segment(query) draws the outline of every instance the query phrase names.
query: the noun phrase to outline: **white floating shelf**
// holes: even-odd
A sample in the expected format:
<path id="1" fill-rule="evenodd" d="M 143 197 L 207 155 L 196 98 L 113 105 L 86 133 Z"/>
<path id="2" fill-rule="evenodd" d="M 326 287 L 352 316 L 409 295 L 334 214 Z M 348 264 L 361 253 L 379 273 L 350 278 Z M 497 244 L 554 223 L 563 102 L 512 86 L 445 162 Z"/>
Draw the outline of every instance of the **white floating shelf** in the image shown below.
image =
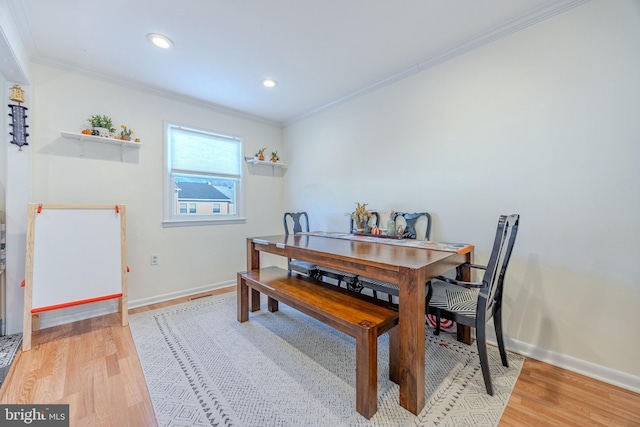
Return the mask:
<path id="1" fill-rule="evenodd" d="M 84 158 L 84 143 L 86 142 L 116 145 L 121 147 L 121 161 L 125 160 L 124 159 L 125 148 L 131 151 L 131 149 L 139 149 L 142 145 L 141 143 L 132 141 L 120 140 L 114 138 L 110 138 L 71 132 L 62 131 L 61 135 L 66 138 L 75 139 L 80 141 L 81 149 L 80 156 Z"/>
<path id="2" fill-rule="evenodd" d="M 262 161 L 259 160 L 254 157 L 245 157 L 245 161 L 249 164 L 258 165 L 273 166 L 271 167 L 287 168 L 286 164 L 280 162 Z"/>

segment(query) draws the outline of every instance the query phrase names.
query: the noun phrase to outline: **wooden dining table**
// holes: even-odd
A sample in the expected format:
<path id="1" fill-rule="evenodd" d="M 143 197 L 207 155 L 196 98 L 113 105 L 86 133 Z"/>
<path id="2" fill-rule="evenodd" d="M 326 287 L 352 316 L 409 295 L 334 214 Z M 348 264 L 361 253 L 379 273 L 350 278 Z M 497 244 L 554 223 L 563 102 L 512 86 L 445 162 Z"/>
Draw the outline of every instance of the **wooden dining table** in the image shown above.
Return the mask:
<path id="1" fill-rule="evenodd" d="M 425 313 L 426 281 L 464 264 L 473 262 L 473 246 L 466 246 L 465 250 L 453 251 L 426 249 L 421 247 L 405 246 L 401 244 L 389 244 L 381 239 L 356 240 L 333 237 L 326 233 L 322 234 L 302 234 L 276 235 L 247 238 L 247 270 L 260 269 L 260 252 L 273 254 L 304 261 L 397 284 L 399 288 L 399 354 L 399 368 L 400 406 L 417 415 L 425 406 Z M 250 311 L 260 310 L 260 293 L 252 290 Z M 468 328 L 458 328 L 458 339 L 470 343 L 470 333 Z M 469 280 L 470 270 L 463 266 L 461 272 L 463 280 Z"/>

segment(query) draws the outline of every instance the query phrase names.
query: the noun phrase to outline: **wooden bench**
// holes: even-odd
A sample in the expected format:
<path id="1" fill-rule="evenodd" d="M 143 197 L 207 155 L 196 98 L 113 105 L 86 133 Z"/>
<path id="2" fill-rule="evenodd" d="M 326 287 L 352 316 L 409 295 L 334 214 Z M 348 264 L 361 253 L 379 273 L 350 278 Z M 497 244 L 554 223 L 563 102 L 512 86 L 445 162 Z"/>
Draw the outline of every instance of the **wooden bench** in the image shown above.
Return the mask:
<path id="1" fill-rule="evenodd" d="M 276 267 L 270 267 L 246 272 L 239 272 L 237 276 L 238 306 L 237 313 L 239 323 L 249 320 L 249 288 L 268 295 L 268 309 L 272 312 L 277 311 L 279 301 L 332 327 L 356 339 L 356 411 L 367 418 L 371 418 L 377 410 L 377 338 L 388 330 L 390 338 L 390 358 L 389 363 L 390 379 L 397 383 L 399 377 L 398 350 L 398 336 L 397 332 L 398 316 L 397 312 L 370 298 L 311 278 Z"/>

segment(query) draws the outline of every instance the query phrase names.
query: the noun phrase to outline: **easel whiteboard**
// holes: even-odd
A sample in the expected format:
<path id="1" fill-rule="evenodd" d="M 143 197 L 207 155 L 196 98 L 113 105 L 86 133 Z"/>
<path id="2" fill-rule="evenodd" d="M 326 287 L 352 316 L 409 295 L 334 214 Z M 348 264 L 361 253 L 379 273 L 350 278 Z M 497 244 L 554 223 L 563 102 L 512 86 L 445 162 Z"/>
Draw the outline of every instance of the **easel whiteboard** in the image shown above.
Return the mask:
<path id="1" fill-rule="evenodd" d="M 92 302 L 120 298 L 119 309 L 122 315 L 124 325 L 128 324 L 126 305 L 126 214 L 124 205 L 96 206 L 41 205 L 29 203 L 28 212 L 27 251 L 24 325 L 23 338 L 23 350 L 28 350 L 30 346 L 33 314 Z"/>

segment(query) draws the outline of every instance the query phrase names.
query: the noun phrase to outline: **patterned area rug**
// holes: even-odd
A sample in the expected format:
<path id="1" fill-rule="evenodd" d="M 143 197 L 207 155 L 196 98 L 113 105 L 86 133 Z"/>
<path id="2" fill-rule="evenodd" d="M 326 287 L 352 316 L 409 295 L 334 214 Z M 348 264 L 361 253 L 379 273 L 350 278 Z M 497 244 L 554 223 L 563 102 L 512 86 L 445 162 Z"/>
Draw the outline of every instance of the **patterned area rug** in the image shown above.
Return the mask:
<path id="1" fill-rule="evenodd" d="M 11 366 L 22 341 L 22 332 L 17 334 L 0 336 L 0 386 L 2 385 Z"/>
<path id="2" fill-rule="evenodd" d="M 417 417 L 399 406 L 399 387 L 388 379 L 388 338 L 386 334 L 379 338 L 378 412 L 369 420 L 355 412 L 355 340 L 283 304 L 277 313 L 268 313 L 265 299 L 261 312 L 250 313 L 250 321 L 240 324 L 236 319 L 236 297 L 234 293 L 200 299 L 167 308 L 131 315 L 130 326 L 159 424 L 163 426 L 373 426 L 386 427 L 415 426 L 495 426 L 499 421 L 521 369 L 524 358 L 509 353 L 510 368 L 502 367 L 497 349 L 490 347 L 489 353 L 495 396 L 486 395 L 475 345 L 460 344 L 447 333 L 435 337 L 430 328 L 427 334 L 426 407 Z"/>

